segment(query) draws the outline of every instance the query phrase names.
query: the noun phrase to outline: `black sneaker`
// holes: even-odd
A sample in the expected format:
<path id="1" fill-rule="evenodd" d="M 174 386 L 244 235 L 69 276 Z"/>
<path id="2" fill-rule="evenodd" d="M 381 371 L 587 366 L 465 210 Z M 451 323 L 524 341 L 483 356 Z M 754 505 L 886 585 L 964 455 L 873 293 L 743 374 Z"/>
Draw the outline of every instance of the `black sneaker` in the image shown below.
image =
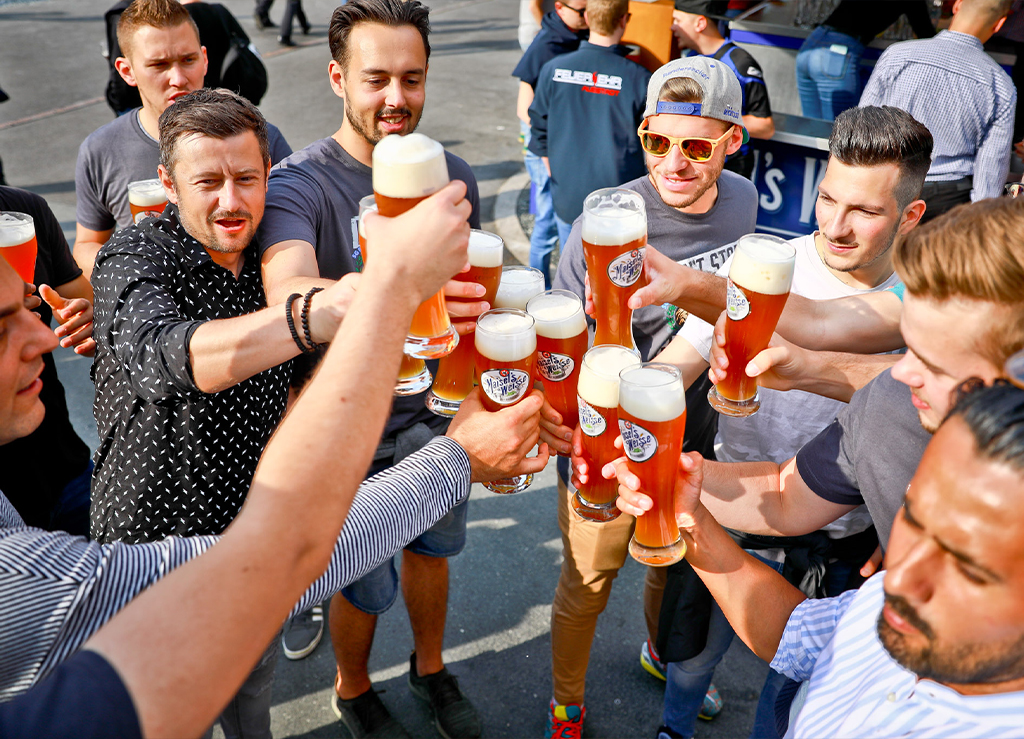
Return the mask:
<path id="1" fill-rule="evenodd" d="M 478 739 L 482 734 L 481 723 L 477 711 L 461 691 L 456 678 L 444 667 L 440 672 L 421 677 L 417 673 L 415 652 L 410 657 L 409 687 L 416 697 L 428 702 L 434 717 L 436 728 L 445 739 Z"/>
<path id="2" fill-rule="evenodd" d="M 334 712 L 348 730 L 354 739 L 411 739 L 410 735 L 400 723 L 392 716 L 375 691 L 371 689 L 351 700 L 340 699 L 336 691 L 332 691 L 331 705 Z"/>
<path id="3" fill-rule="evenodd" d="M 300 660 L 312 653 L 321 641 L 324 628 L 322 604 L 318 604 L 306 611 L 293 617 L 286 622 L 282 636 L 282 646 L 285 657 L 291 660 Z"/>

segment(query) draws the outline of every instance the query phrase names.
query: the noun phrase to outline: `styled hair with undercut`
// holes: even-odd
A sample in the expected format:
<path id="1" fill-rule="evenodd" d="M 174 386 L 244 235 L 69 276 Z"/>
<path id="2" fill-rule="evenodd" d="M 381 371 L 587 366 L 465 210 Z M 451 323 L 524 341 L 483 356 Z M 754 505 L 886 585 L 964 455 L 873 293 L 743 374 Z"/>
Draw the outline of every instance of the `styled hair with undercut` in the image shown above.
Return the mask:
<path id="1" fill-rule="evenodd" d="M 146 26 L 157 28 L 171 28 L 184 24 L 189 24 L 195 32 L 197 40 L 201 39 L 197 26 L 186 8 L 176 0 L 133 0 L 121 14 L 117 25 L 117 41 L 123 55 L 128 58 L 131 52 L 132 40 L 139 29 Z"/>
<path id="2" fill-rule="evenodd" d="M 605 36 L 610 36 L 614 34 L 622 20 L 629 12 L 629 0 L 588 0 L 586 11 L 590 31 Z"/>
<path id="3" fill-rule="evenodd" d="M 919 198 L 931 161 L 933 138 L 929 129 L 904 110 L 889 106 L 867 106 L 847 109 L 836 118 L 829 140 L 829 155 L 848 166 L 869 166 L 895 164 L 901 173 L 894 194 L 901 210 Z"/>
<path id="4" fill-rule="evenodd" d="M 430 31 L 429 10 L 420 0 L 351 0 L 335 9 L 329 27 L 328 38 L 332 58 L 346 71 L 350 55 L 348 41 L 353 28 L 360 23 L 374 23 L 392 27 L 411 26 L 418 30 L 422 39 L 427 60 L 429 61 L 430 52 L 429 35 Z"/>
<path id="5" fill-rule="evenodd" d="M 162 113 L 159 119 L 159 134 L 160 162 L 172 178 L 179 142 L 190 135 L 201 135 L 219 139 L 226 139 L 250 131 L 255 135 L 259 144 L 261 157 L 265 166 L 270 157 L 267 124 L 259 109 L 241 95 L 222 88 L 214 89 L 202 88 L 179 98 Z"/>
<path id="6" fill-rule="evenodd" d="M 998 379 L 989 387 L 977 379 L 972 379 L 962 384 L 958 389 L 956 399 L 944 422 L 959 417 L 968 427 L 974 439 L 978 453 L 983 458 L 997 464 L 1004 464 L 1024 474 L 1024 390 L 1003 379 Z"/>

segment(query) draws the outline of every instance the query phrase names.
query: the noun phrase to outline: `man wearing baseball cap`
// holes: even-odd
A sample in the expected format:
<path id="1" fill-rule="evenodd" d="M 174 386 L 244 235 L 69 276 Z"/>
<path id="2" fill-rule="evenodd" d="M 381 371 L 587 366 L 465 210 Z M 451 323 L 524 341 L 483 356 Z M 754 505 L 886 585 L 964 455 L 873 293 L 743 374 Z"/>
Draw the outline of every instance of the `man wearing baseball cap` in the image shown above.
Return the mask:
<path id="1" fill-rule="evenodd" d="M 733 71 L 721 62 L 704 56 L 676 60 L 655 71 L 649 83 L 644 119 L 638 129 L 648 174 L 622 186 L 640 194 L 646 203 L 649 247 L 693 268 L 714 272 L 724 264 L 739 237 L 754 230 L 758 197 L 752 182 L 723 169 L 726 155 L 739 149 L 748 137 L 741 124 L 742 92 Z M 559 458 L 559 524 L 562 534 L 564 560 L 552 607 L 553 692 L 546 738 L 579 739 L 583 721 L 585 677 L 598 616 L 605 608 L 614 579 L 625 561 L 635 519 L 626 515 L 603 525 L 574 518 L 569 506 L 568 459 Z M 649 306 L 633 313 L 633 334 L 644 361 L 650 360 L 666 345 L 686 317 L 674 305 Z M 693 384 L 687 394 L 688 416 L 684 450 L 713 454 L 716 416 L 706 403 L 707 377 Z M 563 252 L 553 284 L 583 296 L 586 270 L 581 238 L 581 221 L 576 219 Z M 664 579 L 663 569 L 649 568 L 645 591 L 645 612 L 651 644 L 655 639 Z M 656 660 L 646 659 L 650 669 L 658 670 Z"/>

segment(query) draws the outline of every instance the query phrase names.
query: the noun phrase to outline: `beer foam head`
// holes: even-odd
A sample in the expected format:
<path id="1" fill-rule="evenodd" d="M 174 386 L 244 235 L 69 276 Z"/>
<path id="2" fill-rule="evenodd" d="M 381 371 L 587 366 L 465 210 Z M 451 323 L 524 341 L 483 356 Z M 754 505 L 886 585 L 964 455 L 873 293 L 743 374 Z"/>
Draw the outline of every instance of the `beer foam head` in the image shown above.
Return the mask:
<path id="1" fill-rule="evenodd" d="M 529 300 L 528 311 L 536 320 L 536 331 L 539 336 L 554 339 L 567 339 L 572 338 L 587 330 L 586 320 L 581 301 L 575 294 L 565 290 L 551 290 Z"/>
<path id="2" fill-rule="evenodd" d="M 521 311 L 506 310 L 486 311 L 478 318 L 475 332 L 475 348 L 481 355 L 497 362 L 512 362 L 521 360 L 536 352 L 536 336 L 533 318 Z"/>
<path id="3" fill-rule="evenodd" d="M 164 187 L 159 179 L 152 179 L 148 180 L 142 180 L 129 183 L 128 187 L 129 201 L 136 206 L 147 207 L 159 205 L 167 201 L 167 198 Z"/>
<path id="4" fill-rule="evenodd" d="M 584 205 L 582 228 L 582 239 L 593 245 L 620 245 L 645 238 L 647 230 L 647 223 L 645 205 L 641 196 L 635 192 L 619 188 L 608 188 L 592 192 L 586 199 Z"/>
<path id="5" fill-rule="evenodd" d="M 592 405 L 604 408 L 616 408 L 619 403 L 619 373 L 626 368 L 640 365 L 640 358 L 632 351 L 618 345 L 600 345 L 592 348 L 585 354 L 580 372 L 577 391 L 580 397 Z"/>
<path id="6" fill-rule="evenodd" d="M 679 370 L 671 365 L 661 364 L 648 364 L 643 366 L 626 370 L 620 375 L 619 398 L 619 405 L 623 410 L 636 418 L 653 423 L 669 421 L 681 415 L 686 409 L 685 390 Z"/>
<path id="7" fill-rule="evenodd" d="M 741 238 L 733 255 L 728 277 L 736 284 L 753 292 L 769 295 L 778 295 L 788 293 L 792 283 L 795 261 L 795 248 L 786 241 L 769 235 L 751 234 Z"/>
<path id="8" fill-rule="evenodd" d="M 411 133 L 404 136 L 393 134 L 386 136 L 377 143 L 372 153 L 372 174 L 373 190 L 380 195 L 393 198 L 417 198 L 432 194 L 450 182 L 444 150 L 441 144 L 420 133 Z"/>
<path id="9" fill-rule="evenodd" d="M 35 234 L 33 219 L 25 214 L 10 212 L 0 212 L 0 247 L 18 246 L 31 240 Z"/>
<path id="10" fill-rule="evenodd" d="M 470 234 L 468 250 L 468 260 L 471 266 L 479 268 L 495 268 L 502 266 L 504 244 L 503 240 L 496 234 L 476 229 L 472 229 Z"/>
<path id="11" fill-rule="evenodd" d="M 538 270 L 527 267 L 504 267 L 494 302 L 494 308 L 513 308 L 524 311 L 530 300 L 544 291 L 544 281 L 543 274 Z"/>

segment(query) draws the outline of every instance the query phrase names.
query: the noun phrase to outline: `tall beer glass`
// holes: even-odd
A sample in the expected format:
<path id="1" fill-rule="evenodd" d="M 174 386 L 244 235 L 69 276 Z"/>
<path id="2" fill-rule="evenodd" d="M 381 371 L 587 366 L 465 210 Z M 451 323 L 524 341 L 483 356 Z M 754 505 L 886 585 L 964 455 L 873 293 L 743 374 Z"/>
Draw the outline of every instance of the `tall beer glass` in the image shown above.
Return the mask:
<path id="1" fill-rule="evenodd" d="M 395 217 L 407 211 L 448 184 L 449 178 L 444 150 L 441 144 L 421 134 L 412 133 L 405 136 L 394 134 L 386 136 L 375 146 L 372 156 L 372 181 L 379 212 L 386 217 Z M 458 334 L 452 326 L 446 308 L 442 290 L 420 305 L 414 315 L 406 343 L 406 354 L 419 359 L 436 359 L 450 353 L 458 342 Z"/>
<path id="2" fill-rule="evenodd" d="M 617 345 L 596 345 L 584 355 L 578 383 L 579 420 L 582 432 L 582 456 L 588 467 L 588 482 L 576 491 L 572 501 L 572 507 L 576 514 L 585 520 L 596 522 L 612 521 L 621 514 L 614 504 L 617 497 L 617 480 L 605 480 L 600 473 L 601 468 L 618 457 L 619 453 L 613 445 L 618 434 L 619 376 L 622 370 L 640 365 L 640 358 L 636 352 Z"/>
<path id="3" fill-rule="evenodd" d="M 9 211 L 0 211 L 0 254 L 10 265 L 24 282 L 34 284 L 34 274 L 37 255 L 37 242 L 33 218 L 26 214 Z"/>
<path id="4" fill-rule="evenodd" d="M 167 196 L 160 179 L 148 179 L 128 183 L 128 192 L 130 208 L 133 222 L 137 225 L 143 218 L 160 216 L 168 204 Z"/>
<path id="5" fill-rule="evenodd" d="M 536 269 L 525 266 L 517 265 L 504 267 L 502 272 L 501 281 L 494 302 L 494 308 L 511 308 L 519 310 L 526 310 L 528 304 L 531 299 L 544 292 L 544 280 L 543 273 Z"/>
<path id="6" fill-rule="evenodd" d="M 476 364 L 484 407 L 493 412 L 518 403 L 530 393 L 534 383 L 536 343 L 535 321 L 528 313 L 514 309 L 492 309 L 479 316 L 475 332 Z M 525 491 L 532 482 L 532 473 L 485 483 L 485 487 L 495 493 L 510 494 Z"/>
<path id="7" fill-rule="evenodd" d="M 574 429 L 579 422 L 576 392 L 581 363 L 588 346 L 587 325 L 582 303 L 577 295 L 569 291 L 557 289 L 545 292 L 529 301 L 527 311 L 535 318 L 537 337 L 537 370 L 543 383 L 545 396 L 551 405 L 562 415 L 564 425 Z"/>
<path id="8" fill-rule="evenodd" d="M 731 261 L 727 289 L 727 319 L 725 329 L 725 351 L 728 361 L 727 376 L 708 392 L 709 404 L 722 414 L 739 417 L 749 416 L 759 410 L 757 379 L 746 376 L 745 369 L 750 360 L 767 347 L 789 295 L 793 276 L 796 252 L 792 245 L 778 237 L 761 234 L 748 234 L 739 240 Z"/>
<path id="9" fill-rule="evenodd" d="M 677 479 L 686 419 L 685 390 L 680 370 L 671 364 L 647 363 L 641 366 L 624 370 L 620 373 L 618 423 L 629 470 L 639 478 L 642 491 L 652 499 L 653 507 L 642 516 L 637 517 L 635 531 L 629 545 L 629 553 L 637 560 L 647 565 L 664 566 L 678 562 L 687 551 L 675 518 L 674 492 Z"/>
<path id="10" fill-rule="evenodd" d="M 426 405 L 431 412 L 441 416 L 455 416 L 462 402 L 472 389 L 474 380 L 475 348 L 473 340 L 463 337 L 452 353 L 440 360 L 432 387 L 427 396 Z M 449 299 L 460 302 L 474 302 L 481 300 L 493 306 L 501 278 L 505 242 L 496 234 L 474 229 L 470 233 L 468 257 L 471 267 L 469 271 L 455 276 L 455 280 L 484 285 L 485 293 L 483 298 Z"/>
<path id="11" fill-rule="evenodd" d="M 422 393 L 430 387 L 432 378 L 429 370 L 423 360 L 403 354 L 400 366 L 398 378 L 394 391 L 394 395 L 403 396 L 416 395 Z M 357 230 L 360 255 L 365 265 L 367 258 L 367 244 L 363 219 L 366 212 L 377 211 L 375 196 L 371 194 L 362 198 L 359 202 L 359 209 Z"/>
<path id="12" fill-rule="evenodd" d="M 592 192 L 584 202 L 582 226 L 582 241 L 595 311 L 594 316 L 596 323 L 595 344 L 617 344 L 630 349 L 636 348 L 632 333 L 632 311 L 628 306 L 628 300 L 642 285 L 641 278 L 647 238 L 647 221 L 644 201 L 638 193 L 620 188 L 607 188 Z"/>

